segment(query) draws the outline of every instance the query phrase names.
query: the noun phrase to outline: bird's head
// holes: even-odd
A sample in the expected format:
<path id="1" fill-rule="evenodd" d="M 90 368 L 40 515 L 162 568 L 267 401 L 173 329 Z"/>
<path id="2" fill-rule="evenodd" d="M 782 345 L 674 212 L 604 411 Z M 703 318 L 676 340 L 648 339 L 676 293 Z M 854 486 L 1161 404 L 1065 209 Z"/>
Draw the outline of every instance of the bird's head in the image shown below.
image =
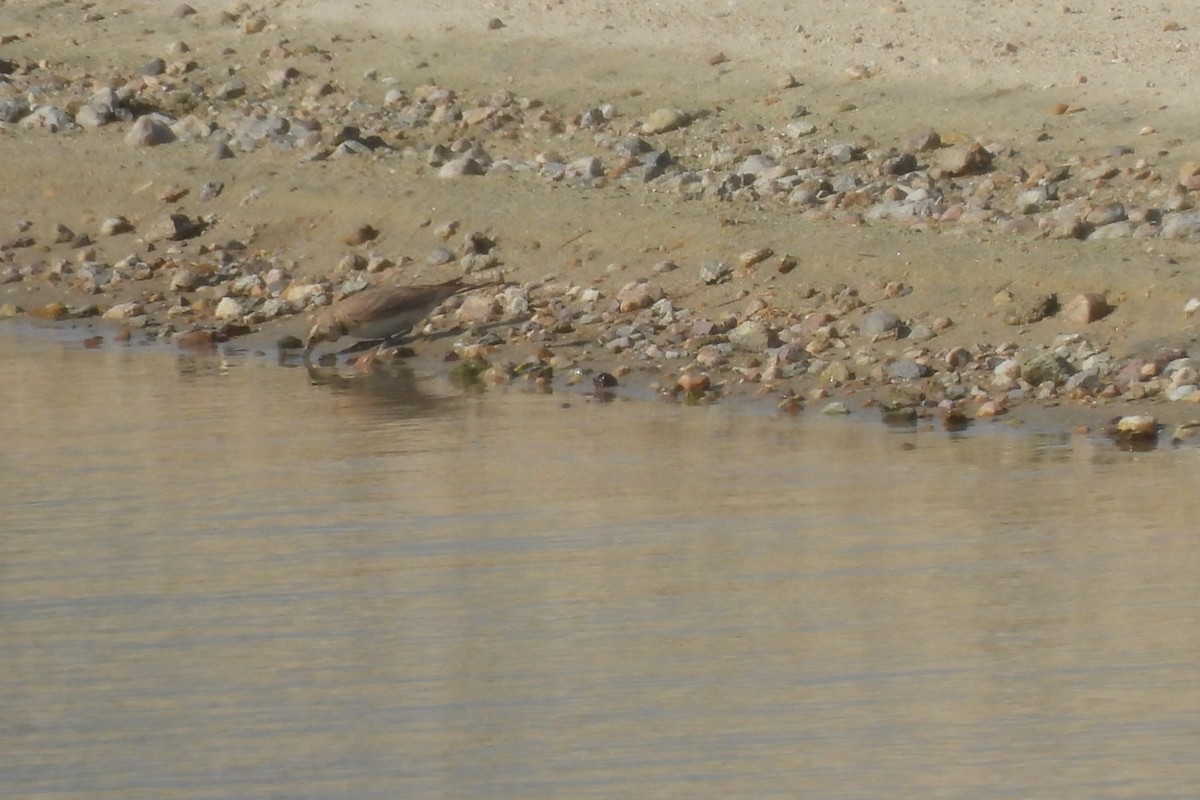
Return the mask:
<path id="1" fill-rule="evenodd" d="M 347 333 L 344 325 L 332 317 L 326 310 L 318 315 L 306 338 L 304 356 L 309 355 L 315 346 L 323 342 L 334 342 Z"/>

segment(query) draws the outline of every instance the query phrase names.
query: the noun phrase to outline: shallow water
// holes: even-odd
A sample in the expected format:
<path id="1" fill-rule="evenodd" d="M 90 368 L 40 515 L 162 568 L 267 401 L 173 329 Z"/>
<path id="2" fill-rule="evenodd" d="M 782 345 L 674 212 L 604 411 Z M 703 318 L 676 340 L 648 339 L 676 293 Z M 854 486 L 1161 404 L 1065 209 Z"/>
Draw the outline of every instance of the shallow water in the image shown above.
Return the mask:
<path id="1" fill-rule="evenodd" d="M 594 403 L 579 395 L 463 394 L 435 375 L 395 381 L 325 383 L 261 357 L 211 358 L 109 344 L 89 351 L 69 336 L 0 328 L 0 528 L 0 796 L 7 798 L 520 798 L 707 797 L 1188 798 L 1200 795 L 1200 567 L 1194 449 L 1131 454 L 1080 436 L 895 432 L 872 423 L 634 402 Z"/>

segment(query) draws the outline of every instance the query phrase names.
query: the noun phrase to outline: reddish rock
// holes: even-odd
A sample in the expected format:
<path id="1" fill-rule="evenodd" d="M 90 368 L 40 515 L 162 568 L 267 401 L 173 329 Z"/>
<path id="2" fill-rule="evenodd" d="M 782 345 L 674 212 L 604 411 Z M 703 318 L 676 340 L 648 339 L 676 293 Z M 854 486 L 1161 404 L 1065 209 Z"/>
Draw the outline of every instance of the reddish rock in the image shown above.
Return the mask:
<path id="1" fill-rule="evenodd" d="M 172 343 L 181 349 L 201 351 L 214 349 L 220 338 L 214 331 L 201 329 L 178 333 L 172 336 Z"/>
<path id="2" fill-rule="evenodd" d="M 676 384 L 678 389 L 688 394 L 700 394 L 707 390 L 710 386 L 710 378 L 706 373 L 696 372 L 693 371 L 685 373 L 679 377 Z"/>
<path id="3" fill-rule="evenodd" d="M 67 307 L 61 303 L 51 303 L 49 304 L 29 309 L 27 313 L 30 316 L 38 319 L 51 320 L 55 321 L 65 319 L 69 313 Z"/>
<path id="4" fill-rule="evenodd" d="M 621 312 L 626 313 L 649 307 L 664 296 L 663 290 L 644 282 L 632 282 L 621 288 L 616 297 Z"/>
<path id="5" fill-rule="evenodd" d="M 1064 308 L 1063 315 L 1068 321 L 1078 324 L 1088 324 L 1107 316 L 1113 309 L 1104 296 L 1097 293 L 1081 293 L 1072 298 Z"/>
<path id="6" fill-rule="evenodd" d="M 473 294 L 465 297 L 456 312 L 456 316 L 459 321 L 470 323 L 485 322 L 493 318 L 496 312 L 496 302 L 495 298 L 481 294 Z"/>

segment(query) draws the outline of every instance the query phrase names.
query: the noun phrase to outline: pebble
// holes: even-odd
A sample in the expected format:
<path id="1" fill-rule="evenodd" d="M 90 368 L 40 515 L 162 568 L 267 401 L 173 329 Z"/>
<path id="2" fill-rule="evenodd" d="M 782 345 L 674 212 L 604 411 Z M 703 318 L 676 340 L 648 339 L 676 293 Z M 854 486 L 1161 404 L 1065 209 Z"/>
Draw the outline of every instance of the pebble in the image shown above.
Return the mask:
<path id="1" fill-rule="evenodd" d="M 716 285 L 728 281 L 731 276 L 731 270 L 728 264 L 723 261 L 717 260 L 710 260 L 701 264 L 700 271 L 700 276 L 703 283 L 707 285 Z"/>
<path id="2" fill-rule="evenodd" d="M 1057 385 L 1063 385 L 1076 370 L 1067 359 L 1051 351 L 1041 351 L 1028 359 L 1021 365 L 1021 376 L 1031 384 L 1037 385 L 1047 382 Z"/>
<path id="3" fill-rule="evenodd" d="M 380 105 L 378 84 L 365 96 L 290 59 L 305 46 L 283 40 L 264 43 L 259 75 L 230 62 L 216 79 L 204 63 L 155 59 L 112 80 L 51 82 L 0 99 L 0 122 L 21 123 L 14 136 L 79 127 L 79 137 L 114 123 L 128 126 L 125 139 L 133 148 L 194 140 L 214 155 L 246 154 L 260 148 L 307 148 L 303 160 L 339 155 L 404 160 L 447 178 L 494 174 L 601 190 L 609 184 L 723 204 L 722 219 L 739 225 L 738 207 L 786 209 L 801 218 L 851 225 L 890 225 L 922 231 L 978 226 L 991 233 L 1070 239 L 1157 238 L 1200 241 L 1200 212 L 1192 210 L 1200 183 L 1200 165 L 1186 164 L 1164 180 L 1151 153 L 1134 165 L 1126 147 L 1060 164 L 1033 164 L 1017 149 L 956 136 L 948 147 L 936 131 L 924 130 L 899 142 L 872 142 L 870 136 L 795 105 L 783 109 L 773 130 L 663 107 L 640 121 L 624 120 L 609 102 L 569 114 L 504 90 L 473 98 L 436 84 L 389 86 Z M 978 402 L 1001 383 L 1008 398 L 1122 395 L 1188 400 L 1196 396 L 1194 368 L 1144 352 L 1134 365 L 1080 339 L 1058 341 L 1044 352 L 983 344 L 932 354 L 918 344 L 953 326 L 948 317 L 910 328 L 902 354 L 847 338 L 848 331 L 872 338 L 904 332 L 899 316 L 879 308 L 857 314 L 865 301 L 848 287 L 802 290 L 781 277 L 797 270 L 797 259 L 780 255 L 776 270 L 754 271 L 775 254 L 763 245 L 743 250 L 732 261 L 702 260 L 700 280 L 709 287 L 737 279 L 746 306 L 713 321 L 700 319 L 684 306 L 687 288 L 673 301 L 646 280 L 627 282 L 616 292 L 615 273 L 667 275 L 676 262 L 624 263 L 595 286 L 570 285 L 557 294 L 538 284 L 462 299 L 455 312 L 461 321 L 530 317 L 506 332 L 546 346 L 559 334 L 596 336 L 627 365 L 676 359 L 752 381 L 819 380 L 825 385 L 928 380 L 920 389 Z M 183 264 L 178 246 L 160 247 L 109 266 L 100 243 L 64 228 L 57 244 L 77 248 L 79 257 L 45 264 L 29 255 L 48 242 L 39 234 L 4 241 L 0 280 L 57 283 L 88 294 L 159 275 L 175 306 L 146 302 L 151 314 L 218 317 L 231 323 L 293 314 L 328 302 L 335 294 L 325 282 L 293 282 L 289 274 L 265 281 L 249 263 L 270 257 L 207 241 Z M 106 237 L 138 228 L 147 244 L 186 240 L 226 220 L 188 215 L 177 210 L 163 218 L 109 216 L 96 229 Z M 1011 325 L 1031 325 L 1059 310 L 1055 295 L 1016 299 L 1009 293 L 1000 314 Z M 1081 293 L 1062 308 L 1063 320 L 1085 326 L 1112 312 L 1103 294 Z M 351 254 L 341 290 L 395 264 L 384 256 Z M 464 271 L 496 268 L 499 256 L 473 244 L 457 253 Z M 229 17 L 244 33 L 271 27 L 244 4 Z M 366 224 L 343 241 L 350 248 L 369 244 L 379 233 Z M 806 138 L 835 124 L 847 140 L 819 142 Z M 687 136 L 672 138 L 670 151 L 648 138 L 691 126 Z M 445 247 L 430 253 L 429 263 L 450 264 L 457 254 Z M 458 223 L 444 223 L 432 232 L 445 242 L 456 234 Z M 196 199 L 217 199 L 221 182 L 208 181 Z M 166 204 L 183 201 L 188 190 L 177 187 L 160 195 Z M 879 68 L 863 63 L 852 72 L 869 79 Z M 168 53 L 179 60 L 190 50 L 179 42 Z M 1187 317 L 1200 310 L 1200 297 L 1183 306 Z M 666 241 L 644 251 L 666 253 L 676 248 Z M 204 104 L 181 88 L 203 87 Z M 159 108 L 134 119 L 132 108 Z M 75 315 L 65 307 L 38 313 Z M 193 304 L 179 295 L 200 292 Z M 797 85 L 789 75 L 779 89 Z"/>
<path id="4" fill-rule="evenodd" d="M 459 306 L 455 311 L 455 317 L 460 321 L 473 324 L 492 320 L 498 315 L 499 305 L 497 299 L 479 292 L 466 295 Z"/>
<path id="5" fill-rule="evenodd" d="M 1193 383 L 1188 384 L 1174 385 L 1168 387 L 1165 393 L 1166 398 L 1171 401 L 1181 401 L 1190 399 L 1193 394 L 1197 392 L 1197 386 Z"/>
<path id="6" fill-rule="evenodd" d="M 157 114 L 147 114 L 137 119 L 130 128 L 125 137 L 126 144 L 133 147 L 151 147 L 165 144 L 175 141 L 176 136 L 171 127 L 169 119 Z"/>
<path id="7" fill-rule="evenodd" d="M 114 117 L 110 109 L 105 108 L 92 104 L 87 104 L 82 106 L 76 111 L 74 121 L 80 127 L 91 130 L 97 129 L 111 122 Z"/>
<path id="8" fill-rule="evenodd" d="M 927 326 L 920 324 L 914 324 L 910 330 L 906 338 L 910 341 L 915 342 L 923 342 L 928 341 L 934 338 L 936 334 L 932 329 Z"/>
<path id="9" fill-rule="evenodd" d="M 1004 414 L 1007 410 L 1003 402 L 996 400 L 988 400 L 981 404 L 976 412 L 976 418 L 991 418 Z"/>
<path id="10" fill-rule="evenodd" d="M 841 362 L 834 362 L 824 366 L 819 373 L 819 378 L 822 383 L 832 385 L 841 385 L 854 378 L 854 374 L 846 364 Z"/>
<path id="11" fill-rule="evenodd" d="M 455 255 L 449 248 L 443 247 L 436 247 L 426 256 L 426 263 L 433 266 L 443 265 L 451 262 L 455 260 Z"/>
<path id="12" fill-rule="evenodd" d="M 69 310 L 66 305 L 60 302 L 53 302 L 48 304 L 32 308 L 26 312 L 28 316 L 39 319 L 55 321 L 66 319 L 69 315 Z"/>
<path id="13" fill-rule="evenodd" d="M 1020 326 L 1034 324 L 1057 312 L 1059 306 L 1056 294 L 1041 294 L 1017 303 L 1017 307 L 1007 312 L 1003 318 L 1005 323 L 1014 326 Z"/>
<path id="14" fill-rule="evenodd" d="M 456 234 L 460 226 L 459 220 L 448 220 L 432 228 L 432 234 L 437 238 L 447 241 Z"/>
<path id="15" fill-rule="evenodd" d="M 962 347 L 955 347 L 946 352 L 944 359 L 948 367 L 952 370 L 960 370 L 970 365 L 973 361 L 973 357 L 970 351 Z"/>
<path id="16" fill-rule="evenodd" d="M 652 135 L 670 132 L 686 126 L 691 123 L 691 116 L 683 110 L 670 108 L 662 108 L 651 113 L 641 125 L 640 132 L 647 135 Z"/>
<path id="17" fill-rule="evenodd" d="M 770 346 L 770 332 L 766 324 L 757 320 L 747 320 L 741 323 L 727 334 L 729 343 L 736 349 L 752 352 L 762 352 Z"/>
<path id="18" fill-rule="evenodd" d="M 145 308 L 141 303 L 135 302 L 118 303 L 111 307 L 101 315 L 103 319 L 110 320 L 125 321 L 145 314 Z"/>
<path id="19" fill-rule="evenodd" d="M 1082 293 L 1072 298 L 1063 309 L 1063 315 L 1068 321 L 1078 324 L 1088 324 L 1107 316 L 1113 309 L 1103 295 L 1095 293 Z"/>
<path id="20" fill-rule="evenodd" d="M 775 254 L 771 248 L 764 247 L 760 247 L 745 251 L 738 257 L 738 265 L 740 269 L 747 269 L 768 259 Z"/>
<path id="21" fill-rule="evenodd" d="M 904 381 L 915 381 L 929 376 L 933 374 L 932 368 L 913 359 L 900 359 L 885 366 L 888 379 Z"/>
<path id="22" fill-rule="evenodd" d="M 337 260 L 337 266 L 334 267 L 334 275 L 341 276 L 346 275 L 350 272 L 357 272 L 367 269 L 367 261 L 366 256 L 359 253 L 347 253 Z"/>
<path id="23" fill-rule="evenodd" d="M 1167 216 L 1162 226 L 1161 235 L 1163 239 L 1192 239 L 1200 235 L 1200 213 L 1174 213 Z"/>
<path id="24" fill-rule="evenodd" d="M 470 176 L 480 176 L 486 174 L 485 168 L 475 159 L 469 156 L 465 156 L 447 162 L 440 167 L 437 174 L 441 178 L 452 179 Z"/>
<path id="25" fill-rule="evenodd" d="M 565 165 L 564 172 L 565 177 L 572 178 L 586 179 L 599 177 L 604 174 L 604 169 L 599 159 L 594 156 L 586 156 L 569 163 Z"/>
<path id="26" fill-rule="evenodd" d="M 901 319 L 893 313 L 882 309 L 875 309 L 864 315 L 859 322 L 859 330 L 864 335 L 872 337 L 880 336 L 897 330 L 901 324 Z"/>
<path id="27" fill-rule="evenodd" d="M 1118 435 L 1134 438 L 1150 438 L 1156 436 L 1158 428 L 1157 419 L 1150 415 L 1128 415 L 1120 418 L 1115 425 Z"/>
<path id="28" fill-rule="evenodd" d="M 245 316 L 246 311 L 243 307 L 241 302 L 233 297 L 226 297 L 221 299 L 217 304 L 214 310 L 213 314 L 216 319 L 229 321 L 238 320 Z"/>
<path id="29" fill-rule="evenodd" d="M 181 266 L 174 270 L 170 274 L 170 281 L 169 286 L 171 291 L 193 291 L 204 284 L 204 276 L 197 271 L 185 266 Z"/>
<path id="30" fill-rule="evenodd" d="M 222 341 L 222 337 L 214 331 L 202 329 L 180 332 L 172 335 L 171 340 L 173 345 L 183 350 L 204 351 L 215 349 L 218 342 Z"/>
<path id="31" fill-rule="evenodd" d="M 968 146 L 958 146 L 946 151 L 939 160 L 939 166 L 941 171 L 948 176 L 957 177 L 980 174 L 989 168 L 993 160 L 992 154 L 979 144 L 972 144 Z"/>
<path id="32" fill-rule="evenodd" d="M 105 219 L 101 224 L 100 229 L 101 234 L 107 236 L 113 236 L 132 231 L 133 227 L 129 220 L 122 216 Z"/>
<path id="33" fill-rule="evenodd" d="M 153 76 L 162 75 L 166 70 L 166 62 L 161 58 L 153 58 L 135 70 L 135 74 L 143 76 Z"/>
<path id="34" fill-rule="evenodd" d="M 1021 377 L 1022 373 L 1020 362 L 1015 359 L 1004 359 L 993 368 L 993 374 L 998 378 L 1002 379 L 1007 382 L 1012 383 Z"/>
<path id="35" fill-rule="evenodd" d="M 785 133 L 790 137 L 794 139 L 799 139 L 813 135 L 817 132 L 818 127 L 814 122 L 804 119 L 793 119 L 788 122 L 785 127 Z"/>
<path id="36" fill-rule="evenodd" d="M 343 243 L 351 247 L 359 246 L 374 241 L 380 234 L 379 230 L 368 224 L 363 224 L 343 238 Z"/>
<path id="37" fill-rule="evenodd" d="M 701 394 L 707 391 L 711 386 L 711 380 L 708 374 L 703 372 L 690 371 L 684 373 L 677 378 L 676 387 L 686 394 L 692 395 Z"/>
<path id="38" fill-rule="evenodd" d="M 160 218 L 151 225 L 146 234 L 146 240 L 152 242 L 168 240 L 169 241 L 179 241 L 194 237 L 203 230 L 203 223 L 193 220 L 184 214 L 172 213 Z"/>
<path id="39" fill-rule="evenodd" d="M 30 112 L 30 107 L 28 102 L 24 98 L 18 97 L 0 100 L 0 122 L 7 123 L 15 123 L 19 121 Z"/>
<path id="40" fill-rule="evenodd" d="M 636 281 L 625 284 L 617 293 L 616 298 L 621 313 L 626 313 L 650 307 L 664 296 L 662 289 L 652 285 L 645 281 Z"/>

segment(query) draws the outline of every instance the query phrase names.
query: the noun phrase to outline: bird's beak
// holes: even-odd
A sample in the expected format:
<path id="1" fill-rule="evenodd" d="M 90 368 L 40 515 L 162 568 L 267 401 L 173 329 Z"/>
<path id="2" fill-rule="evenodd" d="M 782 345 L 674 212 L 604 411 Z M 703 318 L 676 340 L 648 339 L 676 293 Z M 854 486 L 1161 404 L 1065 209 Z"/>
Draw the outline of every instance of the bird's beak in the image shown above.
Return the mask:
<path id="1" fill-rule="evenodd" d="M 317 344 L 323 341 L 324 337 L 319 329 L 319 325 L 314 325 L 305 339 L 305 345 L 302 354 L 303 360 L 308 361 L 312 352 Z"/>

